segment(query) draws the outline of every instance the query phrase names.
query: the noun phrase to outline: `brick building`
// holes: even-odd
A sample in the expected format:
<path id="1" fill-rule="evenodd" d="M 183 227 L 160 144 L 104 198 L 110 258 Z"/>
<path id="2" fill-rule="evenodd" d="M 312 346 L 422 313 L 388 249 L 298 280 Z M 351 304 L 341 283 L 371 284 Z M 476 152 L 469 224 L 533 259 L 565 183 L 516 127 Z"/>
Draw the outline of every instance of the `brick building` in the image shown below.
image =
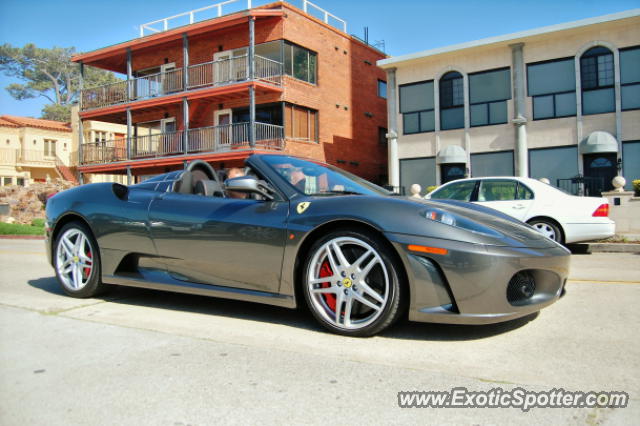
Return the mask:
<path id="1" fill-rule="evenodd" d="M 127 134 L 112 140 L 80 140 L 79 173 L 127 174 L 132 177 L 149 175 L 183 167 L 186 161 L 198 158 L 208 161 L 220 168 L 240 165 L 246 157 L 256 152 L 275 151 L 326 161 L 370 180 L 386 184 L 386 93 L 385 72 L 376 67 L 376 61 L 385 57 L 383 53 L 329 23 L 343 21 L 327 12 L 323 21 L 306 12 L 308 4 L 303 0 L 304 11 L 288 3 L 278 2 L 252 8 L 225 15 L 219 9 L 217 17 L 171 29 L 170 19 L 157 21 L 164 29 L 154 31 L 151 24 L 142 25 L 140 38 L 73 57 L 81 67 L 90 66 L 125 74 L 127 79 L 111 85 L 82 89 L 79 126 L 90 120 L 126 125 Z M 144 35 L 145 29 L 152 29 L 153 35 Z M 186 12 L 187 16 L 193 21 L 193 12 Z"/>

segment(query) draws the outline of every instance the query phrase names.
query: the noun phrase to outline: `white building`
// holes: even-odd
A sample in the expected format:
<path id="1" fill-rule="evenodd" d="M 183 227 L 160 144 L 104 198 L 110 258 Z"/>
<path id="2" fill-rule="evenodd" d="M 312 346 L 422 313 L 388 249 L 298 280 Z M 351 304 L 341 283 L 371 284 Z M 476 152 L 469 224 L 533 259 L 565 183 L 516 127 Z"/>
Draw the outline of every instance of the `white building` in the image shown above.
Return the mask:
<path id="1" fill-rule="evenodd" d="M 423 188 L 465 176 L 512 175 L 548 178 L 554 184 L 576 191 L 569 178 L 581 175 L 587 177 L 586 193 L 596 193 L 611 188 L 610 180 L 620 172 L 626 179 L 629 188 L 633 179 L 640 179 L 640 9 L 460 44 L 382 60 L 377 64 L 387 71 L 389 130 L 389 177 L 392 185 L 407 187 L 418 182 Z"/>

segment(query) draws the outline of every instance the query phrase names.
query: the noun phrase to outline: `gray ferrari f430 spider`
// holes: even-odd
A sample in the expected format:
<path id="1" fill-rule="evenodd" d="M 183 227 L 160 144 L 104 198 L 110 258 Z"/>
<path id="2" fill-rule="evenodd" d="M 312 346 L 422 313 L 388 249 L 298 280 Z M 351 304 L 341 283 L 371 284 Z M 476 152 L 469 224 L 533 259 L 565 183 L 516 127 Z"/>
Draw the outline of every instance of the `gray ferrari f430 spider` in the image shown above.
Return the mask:
<path id="1" fill-rule="evenodd" d="M 463 324 L 484 324 L 510 320 L 534 313 L 558 300 L 563 295 L 571 254 L 562 246 L 515 219 L 485 207 L 457 201 L 432 201 L 398 196 L 333 166 L 284 155 L 257 154 L 248 158 L 240 175 L 224 180 L 208 163 L 196 159 L 184 170 L 170 172 L 127 187 L 116 183 L 87 184 L 59 193 L 47 201 L 47 253 L 64 292 L 73 297 L 93 297 L 110 284 L 148 288 L 270 304 L 290 308 L 306 304 L 319 323 L 333 332 L 353 336 L 370 336 L 382 331 L 403 315 L 414 321 Z"/>

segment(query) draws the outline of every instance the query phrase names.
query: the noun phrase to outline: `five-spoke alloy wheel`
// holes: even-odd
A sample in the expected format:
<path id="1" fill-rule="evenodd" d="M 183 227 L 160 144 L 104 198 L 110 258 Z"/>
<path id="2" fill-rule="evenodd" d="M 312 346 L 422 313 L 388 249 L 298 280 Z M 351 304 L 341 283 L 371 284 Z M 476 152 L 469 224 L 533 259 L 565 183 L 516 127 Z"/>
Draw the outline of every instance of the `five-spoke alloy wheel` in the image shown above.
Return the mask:
<path id="1" fill-rule="evenodd" d="M 75 297 L 91 297 L 101 290 L 103 286 L 100 280 L 100 259 L 96 244 L 90 231 L 82 223 L 72 222 L 63 227 L 59 232 L 54 245 L 54 259 L 56 275 L 64 291 L 68 294 Z"/>
<path id="2" fill-rule="evenodd" d="M 310 251 L 305 267 L 304 287 L 306 300 L 313 314 L 319 322 L 332 331 L 354 336 L 369 336 L 377 333 L 394 322 L 399 313 L 400 297 L 400 286 L 397 272 L 392 256 L 382 241 L 366 233 L 351 231 L 336 231 L 315 242 Z"/>

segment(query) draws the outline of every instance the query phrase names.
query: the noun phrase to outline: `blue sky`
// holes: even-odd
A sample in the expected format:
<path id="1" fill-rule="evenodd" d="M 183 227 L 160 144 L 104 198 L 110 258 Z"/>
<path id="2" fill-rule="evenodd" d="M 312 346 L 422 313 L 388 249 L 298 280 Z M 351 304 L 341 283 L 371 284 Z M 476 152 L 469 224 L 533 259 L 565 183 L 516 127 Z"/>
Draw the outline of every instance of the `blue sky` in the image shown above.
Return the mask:
<path id="1" fill-rule="evenodd" d="M 438 1 L 416 0 L 375 1 L 315 0 L 315 3 L 348 22 L 348 32 L 363 38 L 363 27 L 368 25 L 370 41 L 385 40 L 387 53 L 392 56 L 550 25 L 613 13 L 640 7 L 640 0 L 482 0 L 442 0 Z M 75 46 L 78 51 L 87 51 L 136 38 L 140 24 L 219 2 L 202 0 L 156 0 L 152 1 L 132 0 L 99 1 L 95 0 L 0 0 L 0 42 L 20 46 L 31 42 L 40 47 Z M 14 101 L 3 88 L 13 81 L 0 75 L 0 113 L 39 117 L 42 106 L 47 102 L 44 98 L 22 101 Z M 254 0 L 254 5 L 266 4 L 266 0 Z M 293 5 L 300 6 L 302 0 L 292 0 Z M 238 4 L 247 5 L 247 0 L 240 0 Z"/>

